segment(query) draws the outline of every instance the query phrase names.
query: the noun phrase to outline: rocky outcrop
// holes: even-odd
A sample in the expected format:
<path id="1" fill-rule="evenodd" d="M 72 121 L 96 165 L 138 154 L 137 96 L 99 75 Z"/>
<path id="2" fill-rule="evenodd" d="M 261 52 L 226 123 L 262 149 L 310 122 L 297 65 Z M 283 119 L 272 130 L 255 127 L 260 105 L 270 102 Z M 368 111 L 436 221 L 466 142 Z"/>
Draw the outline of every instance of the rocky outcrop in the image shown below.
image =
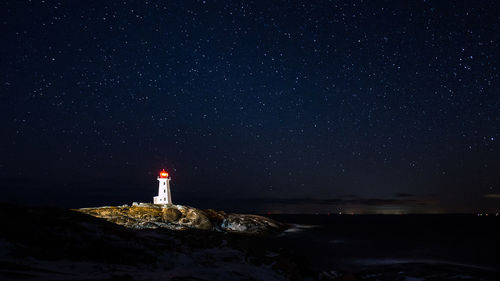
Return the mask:
<path id="1" fill-rule="evenodd" d="M 222 211 L 208 210 L 202 210 L 188 206 L 176 205 L 160 205 L 145 203 L 119 206 L 108 206 L 102 207 L 77 209 L 77 211 L 115 223 L 129 228 L 142 229 L 149 229 L 164 228 L 176 230 L 191 229 L 212 230 L 224 232 L 242 233 L 249 234 L 266 234 L 277 233 L 287 228 L 285 224 L 273 220 L 265 217 L 255 215 L 233 214 L 228 214 Z"/>
<path id="2" fill-rule="evenodd" d="M 87 208 L 78 211 L 54 208 L 36 208 L 0 205 L 0 280 L 138 280 L 274 280 L 278 281 L 291 280 L 304 280 L 298 271 L 303 265 L 296 263 L 302 261 L 291 256 L 276 242 L 279 238 L 275 236 L 241 235 L 228 235 L 222 232 L 191 229 L 187 231 L 167 231 L 163 228 L 166 224 L 186 228 L 192 228 L 187 226 L 179 226 L 183 218 L 190 221 L 194 228 L 198 226 L 203 227 L 204 217 L 212 223 L 211 230 L 215 227 L 211 216 L 203 216 L 203 213 L 217 216 L 223 213 L 203 211 L 188 207 L 174 206 L 125 206 L 94 208 Z M 146 231 L 137 231 L 117 225 L 139 228 L 157 228 Z M 95 218 L 99 215 L 105 219 Z"/>

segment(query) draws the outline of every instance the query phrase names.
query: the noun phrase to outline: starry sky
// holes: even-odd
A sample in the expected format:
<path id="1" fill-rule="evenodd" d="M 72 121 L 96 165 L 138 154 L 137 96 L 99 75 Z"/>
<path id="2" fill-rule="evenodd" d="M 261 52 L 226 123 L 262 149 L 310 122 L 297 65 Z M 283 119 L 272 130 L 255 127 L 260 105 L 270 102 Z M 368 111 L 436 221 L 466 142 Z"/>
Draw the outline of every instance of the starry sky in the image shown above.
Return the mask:
<path id="1" fill-rule="evenodd" d="M 240 211 L 293 213 L 300 212 L 406 213 L 411 212 L 479 212 L 500 210 L 500 4 L 496 1 L 85 1 L 6 1 L 0 2 L 0 112 L 2 136 L 0 140 L 0 183 L 2 202 L 78 207 L 151 201 L 157 190 L 156 176 L 163 167 L 171 173 L 173 203 Z"/>

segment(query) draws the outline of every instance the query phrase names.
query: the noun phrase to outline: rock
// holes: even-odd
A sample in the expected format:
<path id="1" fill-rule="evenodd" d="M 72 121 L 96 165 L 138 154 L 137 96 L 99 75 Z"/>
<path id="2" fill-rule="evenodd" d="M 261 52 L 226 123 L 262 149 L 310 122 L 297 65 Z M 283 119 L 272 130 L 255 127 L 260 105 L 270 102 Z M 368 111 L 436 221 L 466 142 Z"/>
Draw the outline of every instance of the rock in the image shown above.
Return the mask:
<path id="1" fill-rule="evenodd" d="M 203 229 L 207 230 L 212 228 L 212 224 L 203 211 L 197 209 L 191 208 L 187 210 L 185 214 L 185 218 L 187 218 L 189 222 L 188 224 L 198 226 L 195 228 Z"/>
<path id="2" fill-rule="evenodd" d="M 261 248 L 264 253 L 267 249 L 267 244 L 258 243 L 261 237 L 251 237 L 247 239 L 232 238 L 222 233 L 211 233 L 207 231 L 187 231 L 179 233 L 162 229 L 177 225 L 177 229 L 186 229 L 179 224 L 163 222 L 163 212 L 175 217 L 181 213 L 182 208 L 191 218 L 182 217 L 177 220 L 185 219 L 185 224 L 204 219 L 195 212 L 205 212 L 191 207 L 170 205 L 158 206 L 150 206 L 85 208 L 77 211 L 53 208 L 8 207 L 0 205 L 0 220 L 2 224 L 0 231 L 0 280 L 189 280 L 289 280 L 288 276 L 297 276 L 296 271 L 290 272 L 283 271 L 289 268 L 294 270 L 297 266 L 281 267 L 277 270 L 271 269 L 272 259 L 265 266 L 257 260 L 261 257 L 253 255 L 256 248 Z M 113 221 L 131 228 L 159 228 L 151 231 L 131 231 L 107 221 Z M 157 209 L 162 214 L 157 218 L 153 217 L 158 214 Z M 243 245 L 240 240 L 249 241 Z M 100 216 L 105 219 L 98 219 L 94 216 Z M 294 280 L 305 280 L 299 277 Z"/>
<path id="3" fill-rule="evenodd" d="M 125 212 L 128 212 L 128 216 L 137 219 L 145 221 L 155 221 L 159 218 L 163 218 L 162 209 L 151 207 L 134 207 L 130 208 L 123 208 Z"/>
<path id="4" fill-rule="evenodd" d="M 206 209 L 205 212 L 208 218 L 213 222 L 217 222 L 217 224 L 221 224 L 227 215 L 224 211 L 216 211 L 212 209 Z"/>
<path id="5" fill-rule="evenodd" d="M 280 232 L 288 227 L 286 225 L 265 217 L 254 215 L 228 214 L 222 211 L 210 210 L 202 210 L 187 206 L 166 204 L 162 205 L 146 203 L 135 203 L 130 206 L 126 205 L 118 206 L 106 206 L 102 207 L 77 209 L 77 211 L 115 223 L 129 228 L 140 229 L 146 229 L 165 228 L 175 230 L 180 230 L 188 228 L 206 230 L 212 230 L 250 234 L 268 234 Z"/>
<path id="6" fill-rule="evenodd" d="M 286 225 L 265 217 L 255 215 L 251 215 L 229 214 L 224 219 L 221 225 L 222 229 L 228 232 L 240 232 L 256 234 L 263 234 L 273 232 L 278 232 L 286 228 Z"/>
<path id="7" fill-rule="evenodd" d="M 181 219 L 182 213 L 178 209 L 174 208 L 163 208 L 162 211 L 163 218 L 164 222 L 174 222 L 179 220 L 180 217 Z"/>

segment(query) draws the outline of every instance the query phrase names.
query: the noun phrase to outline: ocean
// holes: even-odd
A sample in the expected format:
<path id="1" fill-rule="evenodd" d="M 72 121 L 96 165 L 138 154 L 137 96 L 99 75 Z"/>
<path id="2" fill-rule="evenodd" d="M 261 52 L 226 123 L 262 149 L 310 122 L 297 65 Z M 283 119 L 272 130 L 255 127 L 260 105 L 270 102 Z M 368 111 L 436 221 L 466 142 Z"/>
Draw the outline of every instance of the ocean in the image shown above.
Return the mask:
<path id="1" fill-rule="evenodd" d="M 405 278 L 417 278 L 407 280 L 429 280 L 429 276 L 442 276 L 438 280 L 472 280 L 476 279 L 491 280 L 499 280 L 500 258 L 500 217 L 494 214 L 489 216 L 465 215 L 269 215 L 269 217 L 293 225 L 288 231 L 276 238 L 276 243 L 304 260 L 315 271 L 326 275 L 355 274 L 362 280 L 372 280 L 364 277 L 374 276 L 373 280 L 389 280 L 384 274 L 399 274 Z"/>

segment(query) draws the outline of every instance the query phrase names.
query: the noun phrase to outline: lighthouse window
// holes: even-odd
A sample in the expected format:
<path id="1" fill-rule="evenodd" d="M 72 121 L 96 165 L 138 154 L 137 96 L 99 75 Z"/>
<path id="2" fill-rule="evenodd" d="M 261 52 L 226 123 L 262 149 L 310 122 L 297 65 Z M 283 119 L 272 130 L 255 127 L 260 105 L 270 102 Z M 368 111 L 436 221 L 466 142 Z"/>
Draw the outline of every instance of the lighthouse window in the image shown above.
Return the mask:
<path id="1" fill-rule="evenodd" d="M 166 185 L 166 182 L 164 182 L 164 185 Z"/>
<path id="2" fill-rule="evenodd" d="M 164 190 L 164 193 L 166 193 L 166 190 Z"/>

